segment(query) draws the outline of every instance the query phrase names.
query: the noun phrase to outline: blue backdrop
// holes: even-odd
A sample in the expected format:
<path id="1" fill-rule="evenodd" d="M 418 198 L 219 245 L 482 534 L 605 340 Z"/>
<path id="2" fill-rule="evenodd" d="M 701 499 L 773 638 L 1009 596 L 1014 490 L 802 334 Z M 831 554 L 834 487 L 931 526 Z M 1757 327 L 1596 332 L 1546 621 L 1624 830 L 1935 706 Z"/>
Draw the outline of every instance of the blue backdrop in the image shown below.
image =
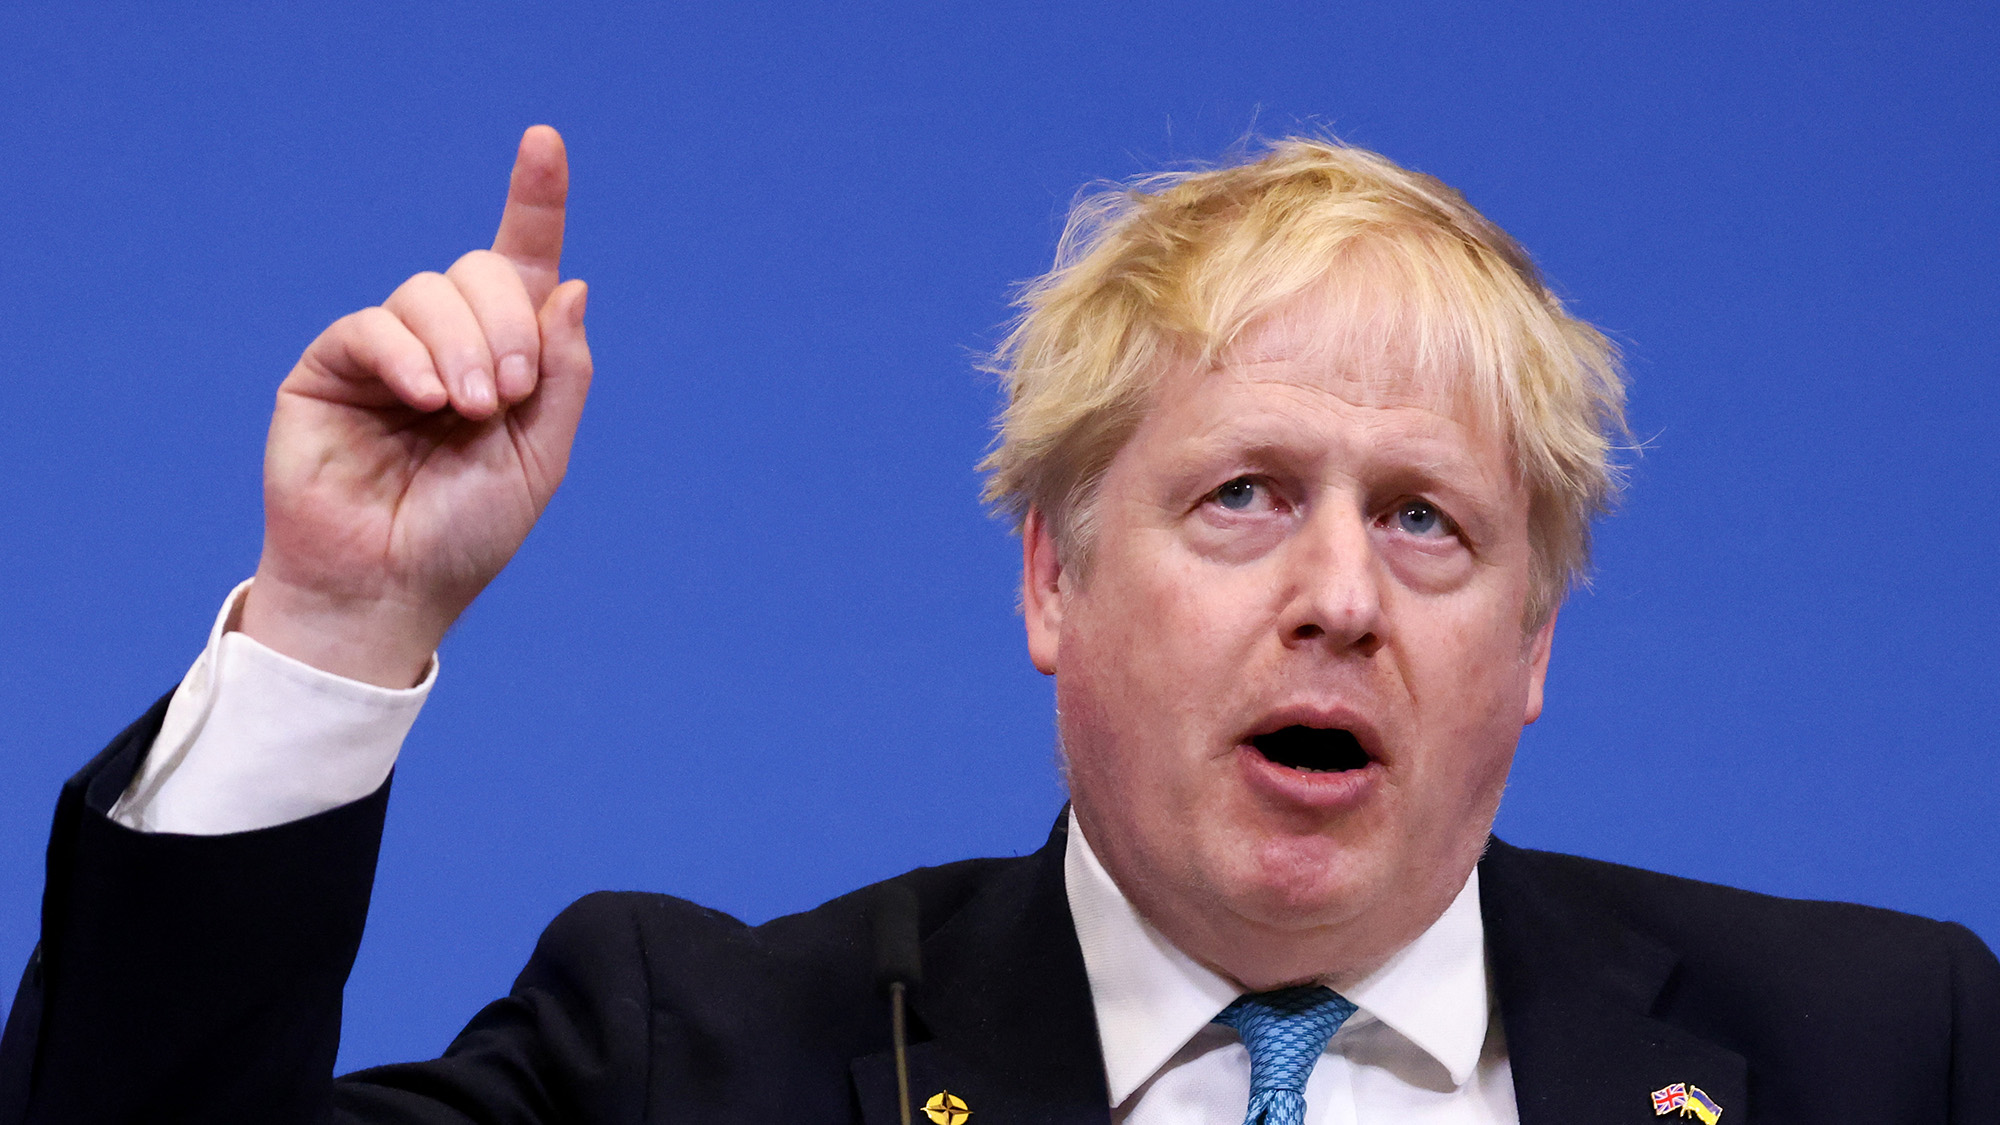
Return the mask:
<path id="1" fill-rule="evenodd" d="M 1542 4 L 1026 5 L 987 1 L 867 5 L 344 4 L 317 14 L 271 5 L 0 8 L 0 314 L 5 316 L 0 725 L 0 962 L 32 948 L 47 819 L 58 782 L 181 674 L 225 591 L 254 567 L 260 531 L 258 463 L 273 388 L 323 324 L 490 239 L 517 134 L 537 120 L 563 129 L 574 161 L 569 271 L 589 279 L 599 381 L 567 486 L 520 556 L 446 643 L 443 678 L 402 762 L 370 930 L 351 988 L 345 1066 L 435 1053 L 476 1006 L 504 990 L 545 920 L 574 896 L 605 886 L 666 890 L 761 920 L 916 864 L 1036 847 L 1063 799 L 1052 763 L 1049 685 L 1028 667 L 1012 605 L 1018 547 L 978 506 L 974 471 L 996 395 L 971 358 L 994 340 L 1010 284 L 1044 268 L 1067 201 L 1082 183 L 1218 155 L 1243 134 L 1327 129 L 1447 179 L 1525 242 L 1576 306 L 1629 348 L 1642 457 L 1627 510 L 1601 529 L 1597 585 L 1563 613 L 1546 718 L 1526 736 L 1499 830 L 1516 843 L 1564 849 L 1784 894 L 1846 898 L 1961 920 L 2000 943 L 1996 467 L 2000 10 L 1991 5 Z"/>

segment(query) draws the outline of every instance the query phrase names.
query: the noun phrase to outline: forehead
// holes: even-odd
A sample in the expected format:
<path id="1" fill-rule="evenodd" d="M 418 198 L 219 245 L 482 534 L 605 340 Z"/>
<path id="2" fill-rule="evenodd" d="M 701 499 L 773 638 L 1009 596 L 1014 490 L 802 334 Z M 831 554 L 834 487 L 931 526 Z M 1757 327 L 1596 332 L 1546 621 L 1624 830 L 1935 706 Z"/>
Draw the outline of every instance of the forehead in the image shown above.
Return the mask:
<path id="1" fill-rule="evenodd" d="M 1187 361 L 1165 370 L 1134 440 L 1169 441 L 1188 446 L 1190 456 L 1210 447 L 1222 454 L 1235 447 L 1343 445 L 1349 453 L 1479 462 L 1477 475 L 1517 478 L 1518 469 L 1458 350 L 1438 341 L 1441 333 L 1424 331 L 1420 310 L 1393 286 L 1327 284 L 1281 303 L 1247 325 L 1208 362 Z"/>
<path id="2" fill-rule="evenodd" d="M 1488 413 L 1473 370 L 1476 363 L 1463 343 L 1449 310 L 1439 307 L 1438 292 L 1421 293 L 1405 272 L 1363 258 L 1319 284 L 1263 310 L 1215 351 L 1213 368 L 1251 375 L 1306 377 L 1358 404 L 1418 407 L 1484 426 Z"/>

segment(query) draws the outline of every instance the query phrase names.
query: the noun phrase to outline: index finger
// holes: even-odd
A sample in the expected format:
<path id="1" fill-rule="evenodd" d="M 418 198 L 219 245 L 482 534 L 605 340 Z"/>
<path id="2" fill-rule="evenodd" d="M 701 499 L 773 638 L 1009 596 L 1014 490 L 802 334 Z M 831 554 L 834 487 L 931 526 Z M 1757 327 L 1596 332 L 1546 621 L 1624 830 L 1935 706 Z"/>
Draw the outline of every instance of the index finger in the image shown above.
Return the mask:
<path id="1" fill-rule="evenodd" d="M 537 309 L 559 282 L 559 266 L 562 249 L 568 177 L 565 143 L 555 129 L 546 125 L 534 125 L 523 134 L 511 176 L 508 196 L 492 250 L 511 260 L 521 276 Z"/>

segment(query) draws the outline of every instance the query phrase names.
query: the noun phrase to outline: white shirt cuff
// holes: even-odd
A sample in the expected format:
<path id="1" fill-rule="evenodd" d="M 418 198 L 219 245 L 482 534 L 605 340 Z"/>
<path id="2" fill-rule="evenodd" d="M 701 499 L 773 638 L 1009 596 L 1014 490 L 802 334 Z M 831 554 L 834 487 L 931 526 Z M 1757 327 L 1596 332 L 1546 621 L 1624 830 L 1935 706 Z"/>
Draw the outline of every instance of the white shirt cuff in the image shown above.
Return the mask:
<path id="1" fill-rule="evenodd" d="M 278 653 L 232 628 L 249 581 L 232 590 L 214 624 L 207 645 L 175 693 L 142 769 L 110 812 L 113 821 L 142 832 L 214 836 L 269 827 L 304 818 L 368 796 L 385 781 L 437 675 L 435 655 L 422 681 L 412 689 L 387 689 L 330 674 Z"/>

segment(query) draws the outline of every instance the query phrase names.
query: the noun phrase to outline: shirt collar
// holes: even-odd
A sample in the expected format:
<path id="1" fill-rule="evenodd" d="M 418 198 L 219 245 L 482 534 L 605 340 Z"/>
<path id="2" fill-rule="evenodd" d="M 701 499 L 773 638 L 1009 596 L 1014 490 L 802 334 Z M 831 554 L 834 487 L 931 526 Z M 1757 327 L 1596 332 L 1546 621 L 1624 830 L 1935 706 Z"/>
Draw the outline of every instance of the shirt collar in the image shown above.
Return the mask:
<path id="1" fill-rule="evenodd" d="M 1177 949 L 1135 910 L 1095 856 L 1072 812 L 1067 836 L 1065 876 L 1067 894 L 1091 989 L 1111 1103 L 1118 1106 L 1138 1090 L 1240 993 L 1237 987 Z M 1358 1029 L 1376 1020 L 1444 1067 L 1456 1087 L 1471 1079 L 1487 1035 L 1490 1008 L 1476 867 L 1442 917 L 1378 970 L 1342 991 L 1360 1009 L 1347 1025 Z"/>

